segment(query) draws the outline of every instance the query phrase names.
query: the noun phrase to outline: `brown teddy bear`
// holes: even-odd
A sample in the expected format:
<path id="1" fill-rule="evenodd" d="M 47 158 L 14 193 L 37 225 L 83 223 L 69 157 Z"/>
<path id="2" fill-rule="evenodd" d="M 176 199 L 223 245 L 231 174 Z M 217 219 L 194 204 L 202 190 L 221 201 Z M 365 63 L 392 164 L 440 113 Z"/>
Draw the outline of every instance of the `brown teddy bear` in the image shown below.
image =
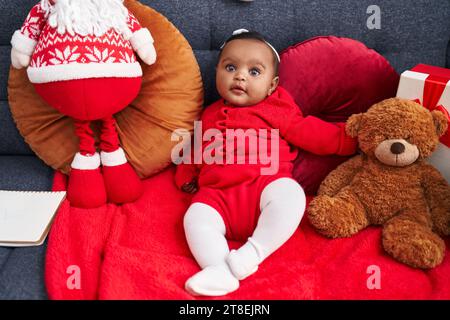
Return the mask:
<path id="1" fill-rule="evenodd" d="M 446 116 L 438 111 L 430 111 L 413 101 L 391 98 L 374 105 L 365 113 L 352 115 L 348 120 L 346 130 L 349 135 L 357 137 L 362 154 L 354 157 L 341 165 L 327 176 L 319 188 L 318 195 L 310 204 L 308 209 L 309 221 L 322 234 L 331 238 L 348 237 L 371 225 L 383 225 L 382 236 L 383 248 L 392 256 L 405 264 L 418 268 L 432 268 L 442 262 L 446 246 L 441 236 L 450 235 L 450 187 L 438 171 L 424 161 L 436 148 L 439 137 L 443 135 L 447 128 Z"/>

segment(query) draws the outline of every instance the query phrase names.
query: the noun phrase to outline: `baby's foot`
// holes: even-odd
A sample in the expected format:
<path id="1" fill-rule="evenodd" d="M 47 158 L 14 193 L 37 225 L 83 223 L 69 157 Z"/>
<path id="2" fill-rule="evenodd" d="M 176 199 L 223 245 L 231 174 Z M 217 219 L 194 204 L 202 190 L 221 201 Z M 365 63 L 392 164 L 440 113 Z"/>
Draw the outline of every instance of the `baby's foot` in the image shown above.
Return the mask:
<path id="1" fill-rule="evenodd" d="M 232 292 L 239 288 L 239 281 L 235 278 L 226 264 L 222 264 L 224 265 L 209 266 L 197 273 L 186 281 L 185 288 L 191 295 L 216 296 L 222 296 Z"/>
<path id="2" fill-rule="evenodd" d="M 262 261 L 252 243 L 248 242 L 237 250 L 232 250 L 227 257 L 226 260 L 233 274 L 238 280 L 242 280 L 246 278 L 252 274 L 257 271 L 259 263 Z"/>

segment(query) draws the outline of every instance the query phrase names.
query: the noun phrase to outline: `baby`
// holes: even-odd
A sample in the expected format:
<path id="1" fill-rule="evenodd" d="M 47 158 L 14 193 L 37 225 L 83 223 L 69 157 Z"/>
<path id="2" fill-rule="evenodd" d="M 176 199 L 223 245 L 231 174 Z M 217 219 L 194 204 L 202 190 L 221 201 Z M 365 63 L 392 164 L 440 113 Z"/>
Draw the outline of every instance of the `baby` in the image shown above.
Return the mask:
<path id="1" fill-rule="evenodd" d="M 177 167 L 175 182 L 183 191 L 195 194 L 184 218 L 184 228 L 189 248 L 202 270 L 188 279 L 185 285 L 186 290 L 194 295 L 219 296 L 234 292 L 239 286 L 239 282 L 257 271 L 259 264 L 284 244 L 293 235 L 301 220 L 306 206 L 305 195 L 300 185 L 292 178 L 291 171 L 297 152 L 290 144 L 317 154 L 332 154 L 349 155 L 356 151 L 356 142 L 345 134 L 344 124 L 330 124 L 312 116 L 304 117 L 288 92 L 278 85 L 278 72 L 279 56 L 275 49 L 258 33 L 242 29 L 236 31 L 222 46 L 217 66 L 216 83 L 221 99 L 205 109 L 201 119 L 203 130 L 216 128 L 225 134 L 230 129 L 252 129 L 257 133 L 264 129 L 272 133 L 257 138 L 266 143 L 277 138 L 277 148 L 272 148 L 271 153 L 276 152 L 279 161 L 278 170 L 270 175 L 261 174 L 267 159 L 242 163 L 204 163 L 198 166 L 182 164 Z M 239 249 L 230 251 L 227 240 L 236 240 L 245 242 Z M 249 148 L 236 152 L 248 160 L 254 156 Z M 209 146 L 216 141 L 203 142 L 203 150 Z M 273 134 L 273 128 L 278 130 L 279 134 Z"/>

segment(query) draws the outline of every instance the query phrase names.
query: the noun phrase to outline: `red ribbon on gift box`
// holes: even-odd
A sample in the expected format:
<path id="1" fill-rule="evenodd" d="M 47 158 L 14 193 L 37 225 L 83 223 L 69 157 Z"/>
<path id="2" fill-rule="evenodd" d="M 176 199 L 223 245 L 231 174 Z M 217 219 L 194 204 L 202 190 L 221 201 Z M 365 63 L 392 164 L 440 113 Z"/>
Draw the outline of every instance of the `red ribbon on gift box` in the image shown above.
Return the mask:
<path id="1" fill-rule="evenodd" d="M 421 64 L 420 64 L 410 70 L 412 71 L 429 74 L 425 81 L 423 96 L 423 103 L 418 99 L 414 100 L 421 104 L 429 110 L 431 111 L 438 110 L 442 112 L 446 115 L 449 128 L 450 128 L 450 116 L 448 112 L 443 105 L 437 105 L 445 89 L 446 85 L 450 79 L 450 70 L 442 68 Z M 440 139 L 440 142 L 450 148 L 450 131 L 448 128 L 446 132 Z"/>

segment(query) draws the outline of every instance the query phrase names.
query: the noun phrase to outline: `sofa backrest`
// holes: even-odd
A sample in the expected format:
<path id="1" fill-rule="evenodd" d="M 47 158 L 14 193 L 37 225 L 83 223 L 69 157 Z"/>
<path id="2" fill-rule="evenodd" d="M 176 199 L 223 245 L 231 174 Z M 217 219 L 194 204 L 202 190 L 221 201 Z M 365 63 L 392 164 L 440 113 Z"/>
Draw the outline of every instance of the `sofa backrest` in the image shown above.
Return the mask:
<path id="1" fill-rule="evenodd" d="M 150 6 L 166 16 L 175 25 L 191 44 L 201 69 L 205 88 L 205 103 L 209 104 L 217 98 L 214 75 L 218 50 L 225 39 L 229 37 L 234 29 L 245 28 L 260 31 L 280 51 L 296 43 L 318 35 L 333 35 L 357 39 L 386 57 L 399 73 L 419 63 L 450 67 L 450 0 L 401 0 L 397 1 L 385 0 L 378 0 L 375 7 L 372 1 L 358 0 L 318 0 L 314 1 L 300 0 L 255 0 L 251 2 L 243 2 L 236 0 L 140 0 L 145 4 Z M 0 0 L 0 154 L 33 154 L 20 136 L 11 117 L 7 100 L 7 82 L 10 64 L 10 39 L 14 31 L 20 27 L 28 12 L 38 0 Z"/>

